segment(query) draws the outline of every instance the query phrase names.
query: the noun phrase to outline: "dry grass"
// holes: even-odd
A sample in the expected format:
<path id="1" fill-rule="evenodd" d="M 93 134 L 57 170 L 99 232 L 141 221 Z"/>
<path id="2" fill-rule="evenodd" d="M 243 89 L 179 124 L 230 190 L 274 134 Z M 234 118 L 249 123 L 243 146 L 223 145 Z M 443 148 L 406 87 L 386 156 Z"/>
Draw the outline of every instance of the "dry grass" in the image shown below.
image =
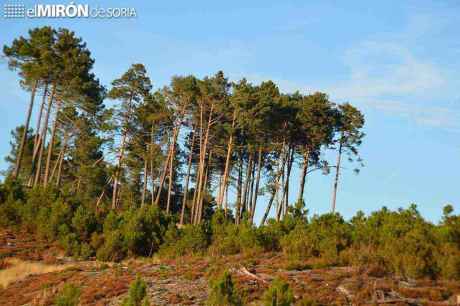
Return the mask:
<path id="1" fill-rule="evenodd" d="M 5 260 L 9 265 L 6 269 L 0 270 L 0 287 L 6 288 L 9 284 L 26 278 L 27 276 L 52 272 L 60 271 L 64 270 L 73 266 L 72 264 L 54 265 L 50 265 L 37 262 L 31 262 L 25 261 L 15 258 L 8 258 Z"/>

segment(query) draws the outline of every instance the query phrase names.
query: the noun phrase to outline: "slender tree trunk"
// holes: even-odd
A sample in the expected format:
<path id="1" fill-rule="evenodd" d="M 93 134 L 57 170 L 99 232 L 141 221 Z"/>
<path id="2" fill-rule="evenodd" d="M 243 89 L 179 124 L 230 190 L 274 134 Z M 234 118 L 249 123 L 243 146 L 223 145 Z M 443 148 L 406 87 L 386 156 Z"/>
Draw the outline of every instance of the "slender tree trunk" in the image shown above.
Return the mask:
<path id="1" fill-rule="evenodd" d="M 252 202 L 253 198 L 254 188 L 255 182 L 254 184 L 255 176 L 255 171 L 256 165 L 254 160 L 253 162 L 251 171 L 250 182 L 249 193 L 249 197 L 247 197 L 246 201 L 248 202 L 245 204 L 248 216 L 248 219 L 250 219 L 250 214 L 252 210 Z"/>
<path id="2" fill-rule="evenodd" d="M 219 188 L 217 195 L 218 198 L 221 193 L 222 193 L 223 185 L 223 175 L 224 169 L 221 169 L 221 171 L 219 175 L 219 180 L 218 184 Z M 218 205 L 218 208 L 222 208 L 222 207 Z"/>
<path id="3" fill-rule="evenodd" d="M 36 130 L 35 138 L 34 139 L 33 160 L 34 161 L 38 153 L 39 139 L 40 141 L 41 131 L 41 122 L 43 115 L 43 111 L 46 103 L 46 99 L 48 92 L 48 83 L 45 83 L 45 85 L 39 112 L 37 119 Z"/>
<path id="4" fill-rule="evenodd" d="M 154 145 L 154 125 L 152 124 L 151 128 L 151 132 L 150 151 L 150 174 L 152 186 L 151 195 L 151 205 L 154 205 L 155 191 L 155 186 L 154 181 L 155 183 L 154 172 L 154 164 L 153 160 L 154 156 L 153 157 L 154 149 L 153 151 Z"/>
<path id="5" fill-rule="evenodd" d="M 173 130 L 172 141 L 169 146 L 168 151 L 167 157 L 165 162 L 162 174 L 160 178 L 160 180 L 157 193 L 155 200 L 155 205 L 159 205 L 159 202 L 164 183 L 168 169 L 168 166 L 170 166 L 171 159 L 174 159 L 173 154 L 179 132 L 180 126 L 176 126 Z"/>
<path id="6" fill-rule="evenodd" d="M 207 189 L 208 179 L 208 177 L 210 177 L 212 157 L 212 150 L 210 150 L 208 160 L 208 162 L 205 169 L 204 181 L 203 182 L 203 189 L 200 196 L 199 201 L 199 211 L 197 216 L 197 220 L 196 224 L 200 224 L 202 220 L 204 200 L 204 195 Z"/>
<path id="7" fill-rule="evenodd" d="M 228 193 L 229 185 L 228 183 L 225 187 L 225 193 L 224 197 L 225 195 L 224 206 L 224 214 L 227 218 L 228 206 Z"/>
<path id="8" fill-rule="evenodd" d="M 222 187 L 219 194 L 217 201 L 218 207 L 221 207 L 222 205 L 224 190 L 225 192 L 228 183 L 228 179 L 230 168 L 230 163 L 232 154 L 233 142 L 233 131 L 235 126 L 236 118 L 236 111 L 234 111 L 233 114 L 232 124 L 232 128 L 229 139 L 227 147 L 227 152 L 225 165 L 223 177 Z"/>
<path id="9" fill-rule="evenodd" d="M 341 158 L 342 150 L 342 142 L 340 141 L 337 159 L 336 169 L 336 173 L 334 181 L 332 196 L 332 212 L 334 213 L 336 209 L 336 198 L 338 186 L 339 177 L 340 173 Z"/>
<path id="10" fill-rule="evenodd" d="M 303 198 L 305 186 L 307 171 L 308 173 L 309 157 L 309 151 L 307 148 L 304 154 L 304 160 L 302 169 L 300 185 L 298 198 L 298 202 L 299 202 L 304 199 Z"/>
<path id="11" fill-rule="evenodd" d="M 112 209 L 115 209 L 117 207 L 118 201 L 119 186 L 120 182 L 119 181 L 119 177 L 121 173 L 121 169 L 124 156 L 124 152 L 126 143 L 126 140 L 128 132 L 126 127 L 123 127 L 123 131 L 122 138 L 120 146 L 120 153 L 118 159 L 117 166 L 114 175 L 113 183 L 112 202 Z M 125 113 L 124 124 L 126 124 L 127 126 L 131 110 L 131 105 L 133 97 L 133 95 L 131 95 L 128 101 L 128 107 L 126 115 Z"/>
<path id="12" fill-rule="evenodd" d="M 32 158 L 32 163 L 30 175 L 27 185 L 28 187 L 32 187 L 34 182 L 35 173 L 36 167 L 36 159 L 40 148 L 41 140 L 41 122 L 43 115 L 43 111 L 46 103 L 46 99 L 48 90 L 48 83 L 45 83 L 45 86 L 40 107 L 39 113 L 37 118 L 37 122 L 35 131 L 34 144 Z"/>
<path id="13" fill-rule="evenodd" d="M 238 172 L 237 187 L 237 198 L 236 203 L 235 222 L 237 224 L 239 224 L 241 216 L 241 210 L 242 190 L 242 184 L 243 164 L 243 159 L 241 154 L 240 153 L 239 162 Z"/>
<path id="14" fill-rule="evenodd" d="M 15 166 L 12 176 L 13 179 L 16 179 L 20 173 L 22 161 L 24 153 L 27 137 L 30 121 L 31 116 L 33 108 L 36 91 L 38 84 L 38 80 L 36 80 L 33 85 L 31 91 L 31 95 L 25 124 L 24 125 L 24 129 L 21 138 L 19 149 L 17 153 L 16 163 Z"/>
<path id="15" fill-rule="evenodd" d="M 51 133 L 50 140 L 48 146 L 48 150 L 46 163 L 45 167 L 44 180 L 43 185 L 46 187 L 48 183 L 49 173 L 51 165 L 52 153 L 53 153 L 54 145 L 54 141 L 56 133 L 58 123 L 58 119 L 61 106 L 62 102 L 58 99 L 56 102 L 56 113 Z"/>
<path id="16" fill-rule="evenodd" d="M 275 195 L 277 191 L 275 188 L 272 193 L 268 204 L 267 206 L 261 222 L 260 224 L 261 226 L 265 224 L 266 220 L 267 219 L 273 203 L 275 198 Z"/>
<path id="17" fill-rule="evenodd" d="M 144 170 L 143 185 L 141 203 L 141 207 L 144 207 L 145 203 L 145 201 L 147 190 L 148 171 L 148 162 L 146 157 L 144 157 Z"/>
<path id="18" fill-rule="evenodd" d="M 65 146 L 64 150 L 62 152 L 61 157 L 59 163 L 58 169 L 56 183 L 56 185 L 59 189 L 61 182 L 62 174 L 62 170 L 63 164 L 65 153 L 67 146 Z"/>
<path id="19" fill-rule="evenodd" d="M 55 163 L 54 164 L 53 168 L 50 175 L 49 180 L 51 182 L 53 181 L 54 177 L 59 166 L 61 160 L 61 156 L 63 152 L 63 148 L 61 148 L 60 152 L 59 152 Z"/>
<path id="20" fill-rule="evenodd" d="M 166 213 L 169 214 L 170 212 L 170 207 L 171 197 L 173 178 L 173 166 L 175 150 L 175 147 L 173 147 L 171 154 L 171 156 L 169 166 L 169 176 L 168 189 L 167 200 Z"/>
<path id="21" fill-rule="evenodd" d="M 251 173 L 252 171 L 252 157 L 253 157 L 252 153 L 249 153 L 248 163 L 247 165 L 246 176 L 244 185 L 243 189 L 243 193 L 242 206 L 241 204 L 242 211 L 243 213 L 246 209 L 246 206 L 249 189 L 250 185 L 249 185 Z"/>
<path id="22" fill-rule="evenodd" d="M 174 126 L 173 130 L 173 134 L 172 141 L 169 146 L 168 151 L 168 156 L 165 162 L 165 163 L 162 175 L 161 175 L 158 189 L 157 194 L 155 200 L 155 205 L 159 205 L 160 196 L 162 191 L 169 163 L 173 163 L 174 157 L 174 152 L 179 134 L 180 134 L 180 129 L 182 125 L 183 114 L 184 114 L 188 104 L 184 104 L 180 109 L 178 113 L 178 119 L 179 117 L 178 123 Z M 168 202 L 169 200 L 169 193 L 168 195 Z M 171 164 L 170 167 L 171 169 Z"/>
<path id="23" fill-rule="evenodd" d="M 198 191 L 198 199 L 199 201 L 202 197 L 201 196 L 203 188 L 203 186 L 205 182 L 203 181 L 204 175 L 205 161 L 209 136 L 209 135 L 211 124 L 213 114 L 214 104 L 211 104 L 210 114 L 209 115 L 205 134 L 202 147 L 202 150 L 200 150 L 202 153 L 200 164 Z"/>
<path id="24" fill-rule="evenodd" d="M 289 190 L 290 176 L 293 163 L 294 159 L 294 148 L 292 148 L 289 154 L 291 154 L 289 156 L 287 168 L 286 178 L 284 196 L 284 216 L 287 215 L 288 211 L 289 203 Z"/>
<path id="25" fill-rule="evenodd" d="M 41 139 L 41 143 L 38 154 L 37 159 L 38 157 L 36 172 L 35 171 L 34 187 L 37 186 L 40 180 L 41 172 L 41 167 L 43 156 L 44 148 L 46 144 L 46 139 L 48 127 L 48 124 L 51 111 L 52 105 L 56 91 L 56 86 L 54 83 L 53 87 L 51 95 L 50 94 L 48 105 L 45 116 L 45 120 L 44 124 L 42 128 L 42 131 L 40 139 Z"/>
<path id="26" fill-rule="evenodd" d="M 65 132 L 62 146 L 60 151 L 58 155 L 58 158 L 52 171 L 50 176 L 49 181 L 52 182 L 55 174 L 57 170 L 57 176 L 56 185 L 59 186 L 58 182 L 60 179 L 62 168 L 63 161 L 66 149 L 67 149 L 68 134 L 69 133 Z"/>
<path id="27" fill-rule="evenodd" d="M 257 174 L 255 186 L 255 191 L 252 203 L 251 211 L 250 216 L 251 224 L 253 221 L 255 212 L 257 201 L 259 189 L 260 178 L 261 174 L 262 162 L 262 147 L 259 147 L 258 157 Z"/>
<path id="28" fill-rule="evenodd" d="M 283 142 L 282 162 L 282 166 L 280 170 L 281 184 L 281 185 L 284 191 L 285 181 L 285 170 L 288 158 L 289 151 L 285 149 L 284 143 Z M 276 221 L 280 221 L 283 206 L 284 198 L 284 192 L 283 194 L 280 202 L 279 198 L 278 193 L 276 193 L 277 200 L 277 204 Z"/>
<path id="29" fill-rule="evenodd" d="M 191 224 L 195 224 L 194 223 L 196 212 L 197 206 L 196 202 L 198 192 L 197 187 L 198 189 L 198 183 L 197 181 L 198 173 L 195 173 L 195 183 L 194 192 L 193 196 L 191 213 L 190 222 Z"/>
<path id="30" fill-rule="evenodd" d="M 187 199 L 188 193 L 188 189 L 190 177 L 192 162 L 193 152 L 195 140 L 195 132 L 192 132 L 192 137 L 190 147 L 190 155 L 189 153 L 187 172 L 185 184 L 183 193 L 183 201 L 181 210 L 180 225 L 183 225 L 185 210 Z"/>
<path id="31" fill-rule="evenodd" d="M 285 160 L 284 155 L 285 154 L 281 153 L 281 157 L 280 162 L 277 167 L 277 170 L 275 178 L 274 188 L 270 199 L 263 217 L 262 220 L 261 225 L 263 225 L 268 217 L 270 211 L 276 195 L 277 195 L 279 188 L 280 184 L 279 183 L 281 176 L 281 171 L 284 171 Z M 277 217 L 278 215 L 278 210 L 276 213 Z M 283 147 L 284 149 L 284 144 Z"/>
<path id="32" fill-rule="evenodd" d="M 113 183 L 112 202 L 112 209 L 116 209 L 118 200 L 119 182 L 119 177 L 121 172 L 121 168 L 123 159 L 125 146 L 127 135 L 127 131 L 124 131 L 121 142 L 120 147 L 120 152 L 118 160 L 116 169 L 114 175 Z"/>

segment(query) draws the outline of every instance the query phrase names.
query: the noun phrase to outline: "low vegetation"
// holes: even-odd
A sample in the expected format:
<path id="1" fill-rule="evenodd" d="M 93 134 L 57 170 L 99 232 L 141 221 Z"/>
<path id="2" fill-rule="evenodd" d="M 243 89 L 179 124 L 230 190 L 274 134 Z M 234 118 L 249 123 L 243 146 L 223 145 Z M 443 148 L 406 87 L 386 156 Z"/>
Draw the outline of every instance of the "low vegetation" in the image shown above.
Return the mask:
<path id="1" fill-rule="evenodd" d="M 71 284 L 66 284 L 61 291 L 57 296 L 55 299 L 54 304 L 56 306 L 78 306 L 79 302 L 80 294 L 80 289 L 75 286 Z"/>
<path id="2" fill-rule="evenodd" d="M 149 298 L 147 296 L 147 286 L 145 282 L 138 276 L 131 284 L 128 293 L 128 297 L 125 298 L 122 303 L 122 306 L 150 306 Z"/>
<path id="3" fill-rule="evenodd" d="M 429 223 L 419 213 L 415 205 L 394 211 L 385 208 L 367 215 L 360 212 L 348 221 L 336 213 L 309 217 L 304 213 L 299 213 L 302 209 L 290 210 L 285 218 L 279 222 L 272 220 L 265 225 L 257 227 L 246 222 L 236 225 L 218 209 L 211 218 L 200 224 L 176 228 L 176 216 L 167 215 L 155 206 L 148 206 L 116 212 L 112 210 L 94 212 L 83 203 L 70 200 L 49 190 L 37 189 L 26 193 L 17 183 L 1 184 L 1 195 L 6 201 L 0 203 L 0 212 L 9 211 L 0 215 L 1 224 L 24 230 L 58 244 L 70 255 L 79 258 L 95 257 L 104 261 L 118 261 L 131 256 L 146 257 L 156 255 L 166 258 L 174 258 L 180 256 L 219 256 L 239 254 L 254 255 L 266 252 L 279 252 L 285 259 L 287 269 L 300 269 L 337 266 L 361 266 L 374 269 L 380 273 L 398 275 L 404 277 L 460 280 L 460 215 L 454 215 L 452 206 L 445 206 L 442 221 L 438 224 Z"/>

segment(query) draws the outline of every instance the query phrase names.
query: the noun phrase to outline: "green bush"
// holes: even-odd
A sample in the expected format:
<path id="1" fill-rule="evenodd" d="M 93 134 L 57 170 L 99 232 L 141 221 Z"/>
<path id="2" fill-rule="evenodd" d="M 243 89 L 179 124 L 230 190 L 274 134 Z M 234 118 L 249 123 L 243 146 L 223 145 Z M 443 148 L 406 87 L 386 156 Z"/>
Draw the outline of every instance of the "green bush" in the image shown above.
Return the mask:
<path id="1" fill-rule="evenodd" d="M 20 212 L 18 209 L 22 204 L 21 202 L 8 199 L 4 201 L 6 202 L 0 202 L 0 227 L 13 227 L 18 226 L 21 222 L 21 217 Z"/>
<path id="2" fill-rule="evenodd" d="M 136 255 L 147 256 L 157 251 L 163 242 L 163 238 L 168 227 L 170 220 L 155 206 L 148 206 L 138 209 L 133 208 L 125 212 L 122 216 L 123 221 L 121 227 L 123 235 L 123 240 L 129 255 Z"/>
<path id="3" fill-rule="evenodd" d="M 119 230 L 113 230 L 115 231 L 104 232 L 104 242 L 102 246 L 97 250 L 96 255 L 97 259 L 103 261 L 113 261 L 117 262 L 120 261 L 126 257 L 127 253 L 123 240 L 123 233 Z"/>
<path id="4" fill-rule="evenodd" d="M 131 284 L 128 293 L 128 297 L 123 300 L 122 305 L 123 306 L 146 306 L 150 305 L 150 303 L 147 294 L 147 286 L 145 282 L 138 276 Z"/>
<path id="5" fill-rule="evenodd" d="M 94 211 L 87 208 L 82 205 L 80 205 L 76 210 L 72 218 L 71 223 L 73 228 L 75 232 L 78 236 L 81 241 L 88 241 L 93 233 L 97 230 L 98 224 Z"/>
<path id="6" fill-rule="evenodd" d="M 213 255 L 229 255 L 241 253 L 252 254 L 259 252 L 263 250 L 263 245 L 261 241 L 259 232 L 257 228 L 245 222 L 239 225 L 232 223 L 225 222 L 220 224 L 214 224 L 212 227 L 212 243 L 210 247 L 210 253 Z"/>
<path id="7" fill-rule="evenodd" d="M 214 306 L 232 306 L 243 305 L 241 298 L 239 294 L 234 286 L 231 275 L 227 270 L 221 276 L 210 283 L 210 292 L 207 300 L 205 305 Z"/>
<path id="8" fill-rule="evenodd" d="M 210 235 L 209 230 L 206 224 L 198 225 L 187 225 L 179 230 L 175 224 L 171 223 L 165 235 L 165 241 L 160 250 L 160 255 L 167 257 L 172 257 L 188 255 L 201 255 L 205 253 L 210 243 Z"/>
<path id="9" fill-rule="evenodd" d="M 80 289 L 75 286 L 71 284 L 66 284 L 61 291 L 57 296 L 54 301 L 54 305 L 57 306 L 77 306 L 79 302 L 80 294 Z"/>
<path id="10" fill-rule="evenodd" d="M 282 280 L 278 278 L 273 280 L 270 286 L 264 294 L 262 299 L 263 305 L 268 306 L 288 306 L 292 305 L 294 301 L 294 297 L 292 291 L 287 283 Z"/>
<path id="11" fill-rule="evenodd" d="M 314 257 L 321 258 L 326 264 L 337 264 L 339 261 L 339 253 L 351 245 L 351 228 L 343 219 L 339 214 L 326 214 L 321 216 L 315 216 L 309 224 L 305 223 L 297 223 L 296 227 L 280 240 L 284 254 L 291 260 L 305 260 Z"/>

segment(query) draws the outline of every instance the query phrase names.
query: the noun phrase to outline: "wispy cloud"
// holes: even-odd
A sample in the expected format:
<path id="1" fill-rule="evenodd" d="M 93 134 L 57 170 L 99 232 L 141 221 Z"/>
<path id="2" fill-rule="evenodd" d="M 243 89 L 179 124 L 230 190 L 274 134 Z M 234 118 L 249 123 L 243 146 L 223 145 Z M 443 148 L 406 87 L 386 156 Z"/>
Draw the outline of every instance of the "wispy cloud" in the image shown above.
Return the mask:
<path id="1" fill-rule="evenodd" d="M 414 15 L 409 18 L 406 28 L 400 32 L 383 35 L 357 42 L 343 52 L 342 62 L 347 72 L 340 80 L 332 83 L 319 83 L 303 84 L 299 82 L 271 77 L 280 87 L 284 92 L 292 92 L 299 89 L 306 93 L 317 91 L 323 91 L 329 93 L 332 99 L 339 102 L 348 101 L 358 105 L 368 107 L 388 114 L 405 118 L 421 125 L 460 132 L 460 79 L 457 72 L 460 66 L 453 63 L 446 63 L 445 58 L 454 58 L 455 50 L 440 50 L 445 56 L 442 61 L 437 61 L 435 57 L 423 52 L 423 46 L 433 46 L 432 40 L 445 28 L 452 25 L 447 19 L 439 21 L 433 16 L 425 15 Z M 259 82 L 267 78 L 257 75 L 249 75 L 249 79 L 255 82 Z"/>

